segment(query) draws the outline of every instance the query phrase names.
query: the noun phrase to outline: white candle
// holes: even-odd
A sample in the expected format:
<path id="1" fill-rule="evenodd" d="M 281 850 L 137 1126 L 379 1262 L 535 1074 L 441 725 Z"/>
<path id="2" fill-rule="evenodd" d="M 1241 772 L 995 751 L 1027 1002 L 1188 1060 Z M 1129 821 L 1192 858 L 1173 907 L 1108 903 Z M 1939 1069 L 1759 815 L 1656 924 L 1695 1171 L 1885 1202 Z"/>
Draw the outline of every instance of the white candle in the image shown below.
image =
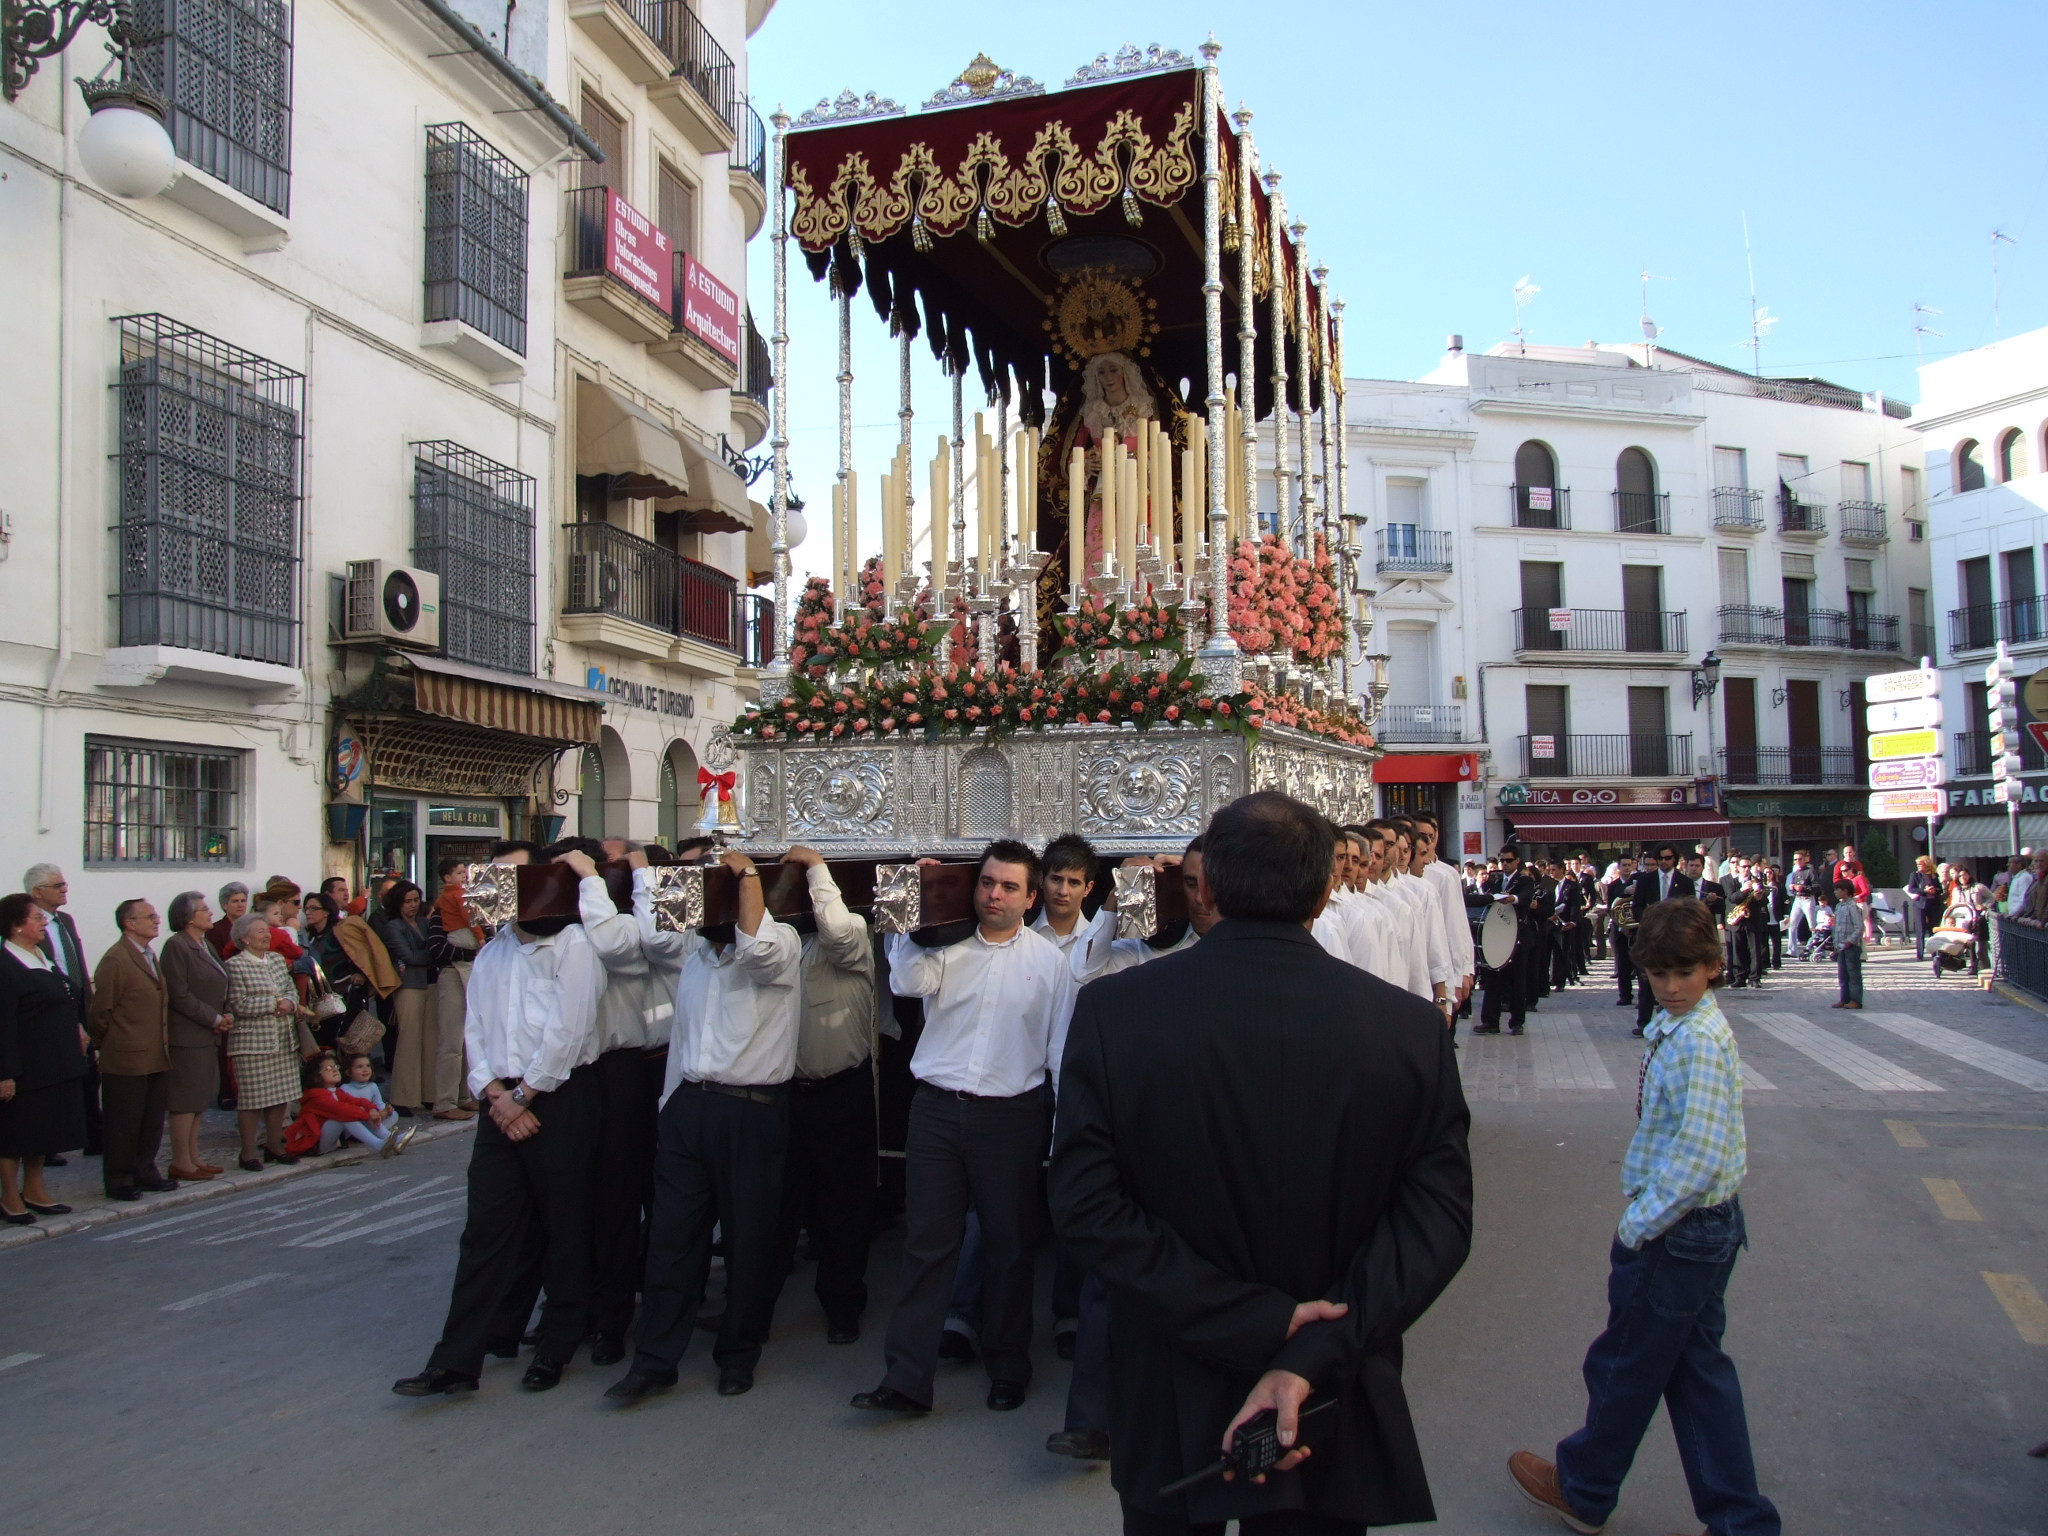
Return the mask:
<path id="1" fill-rule="evenodd" d="M 1085 528 L 1087 513 L 1085 483 L 1085 450 L 1078 444 L 1071 449 L 1068 464 L 1068 572 L 1072 589 L 1078 595 L 1086 592 L 1085 546 Z"/>
<path id="2" fill-rule="evenodd" d="M 1099 447 L 1097 488 L 1100 505 L 1100 539 L 1105 562 L 1114 564 L 1113 574 L 1122 577 L 1124 558 L 1122 524 L 1119 507 L 1120 471 L 1118 464 L 1120 450 L 1114 438 L 1103 439 Z"/>
<path id="3" fill-rule="evenodd" d="M 839 610 L 843 612 L 851 598 L 845 586 L 844 574 L 845 570 L 844 487 L 836 483 L 831 487 L 831 556 L 830 579 L 835 591 L 834 595 Z"/>
<path id="4" fill-rule="evenodd" d="M 845 587 L 850 605 L 856 609 L 865 605 L 865 596 L 860 583 L 859 525 L 858 516 L 857 472 L 849 471 L 846 484 L 845 503 L 846 545 L 846 568 Z"/>
<path id="5" fill-rule="evenodd" d="M 950 444 L 942 433 L 938 439 L 937 451 L 930 468 L 929 526 L 931 579 L 934 615 L 944 612 L 943 594 L 949 579 L 950 544 L 948 528 L 950 520 L 950 485 L 949 468 Z"/>

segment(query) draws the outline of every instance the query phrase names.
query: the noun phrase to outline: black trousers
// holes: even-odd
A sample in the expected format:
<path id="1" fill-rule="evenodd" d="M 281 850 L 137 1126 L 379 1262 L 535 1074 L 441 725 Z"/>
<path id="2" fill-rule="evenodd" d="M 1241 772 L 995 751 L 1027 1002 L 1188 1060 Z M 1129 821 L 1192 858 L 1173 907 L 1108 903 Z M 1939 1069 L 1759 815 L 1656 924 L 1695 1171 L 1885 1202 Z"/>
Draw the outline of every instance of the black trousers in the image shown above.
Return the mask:
<path id="1" fill-rule="evenodd" d="M 887 1331 L 885 1385 L 926 1406 L 932 1403 L 938 1348 L 970 1203 L 981 1220 L 986 1268 L 981 1347 L 990 1380 L 1024 1385 L 1030 1378 L 1029 1346 L 1032 1328 L 1033 1259 L 1046 1217 L 1040 1172 L 1050 1134 L 1050 1096 L 1044 1085 L 1012 1098 L 966 1098 L 920 1083 L 912 1104 L 906 1140 L 906 1228 L 902 1260 L 902 1294 Z"/>
<path id="2" fill-rule="evenodd" d="M 83 1152 L 85 1156 L 100 1155 L 104 1148 L 104 1123 L 102 1103 L 102 1082 L 97 1049 L 88 1049 L 85 1053 L 86 1070 L 80 1082 L 85 1114 L 85 1137 Z"/>
<path id="3" fill-rule="evenodd" d="M 1238 1536 L 1365 1536 L 1367 1524 L 1330 1518 L 1305 1511 L 1281 1511 L 1238 1521 Z M 1127 1502 L 1123 1507 L 1123 1536 L 1223 1536 L 1227 1522 L 1190 1523 L 1184 1516 L 1135 1510 Z"/>
<path id="4" fill-rule="evenodd" d="M 1503 1008 L 1507 1011 L 1510 1026 L 1519 1028 L 1523 1023 L 1527 1007 L 1524 973 L 1525 969 L 1523 951 L 1529 941 L 1525 938 L 1507 965 L 1499 969 L 1482 969 L 1480 975 L 1483 997 L 1481 1011 L 1482 1024 L 1493 1029 L 1500 1025 Z"/>
<path id="5" fill-rule="evenodd" d="M 577 1069 L 559 1089 L 540 1098 L 533 1109 L 543 1128 L 517 1144 L 506 1137 L 486 1109 L 478 1118 L 467 1183 L 468 1206 L 447 1318 L 429 1365 L 478 1376 L 487 1347 L 501 1343 L 510 1301 L 522 1288 L 530 1307 L 532 1269 L 537 1259 L 547 1298 L 539 1329 L 538 1355 L 561 1363 L 570 1359 L 588 1330 L 593 1286 L 593 1199 L 603 1095 L 598 1067 L 593 1063 Z"/>
<path id="6" fill-rule="evenodd" d="M 1733 954 L 1733 972 L 1736 982 L 1760 983 L 1768 966 L 1768 944 L 1765 934 L 1753 924 L 1743 922 L 1729 932 Z"/>
<path id="7" fill-rule="evenodd" d="M 874 1078 L 871 1062 L 866 1061 L 821 1080 L 796 1079 L 791 1086 L 789 1144 L 775 1260 L 770 1283 L 778 1296 L 793 1262 L 799 1227 L 808 1228 L 817 1262 L 815 1293 L 829 1322 L 857 1323 L 868 1302 L 866 1276 L 876 1200 L 877 1166 Z"/>
<path id="8" fill-rule="evenodd" d="M 594 1209 L 594 1289 L 591 1326 L 596 1334 L 623 1337 L 631 1325 L 635 1298 L 644 1269 L 642 1218 L 656 1144 L 656 1120 L 660 1083 L 645 1069 L 646 1053 L 636 1046 L 603 1053 L 596 1062 L 603 1105 L 597 1146 Z"/>
<path id="9" fill-rule="evenodd" d="M 138 1180 L 161 1177 L 156 1161 L 161 1142 L 166 1115 L 168 1072 L 140 1075 L 105 1074 L 100 1080 L 104 1108 L 103 1131 L 103 1185 L 109 1194 L 136 1186 Z"/>
<path id="10" fill-rule="evenodd" d="M 1630 1003 L 1634 1001 L 1636 970 L 1630 955 L 1629 933 L 1618 925 L 1610 923 L 1609 940 L 1614 959 L 1615 973 L 1619 1003 Z"/>
<path id="11" fill-rule="evenodd" d="M 714 1225 L 722 1231 L 727 1281 L 726 1308 L 712 1354 L 718 1365 L 750 1369 L 757 1363 L 768 1332 L 778 1282 L 773 1271 L 789 1137 L 790 1114 L 788 1085 L 749 1088 L 745 1095 L 718 1091 L 684 1080 L 661 1108 L 654 1172 L 654 1201 L 634 1370 L 659 1379 L 672 1379 L 690 1340 L 709 1271 Z"/>
<path id="12" fill-rule="evenodd" d="M 1106 1435 L 1109 1430 L 1109 1320 L 1106 1288 L 1093 1272 L 1084 1273 L 1077 1301 L 1078 1318 L 1073 1365 L 1063 1427 L 1067 1430 L 1097 1431 Z"/>

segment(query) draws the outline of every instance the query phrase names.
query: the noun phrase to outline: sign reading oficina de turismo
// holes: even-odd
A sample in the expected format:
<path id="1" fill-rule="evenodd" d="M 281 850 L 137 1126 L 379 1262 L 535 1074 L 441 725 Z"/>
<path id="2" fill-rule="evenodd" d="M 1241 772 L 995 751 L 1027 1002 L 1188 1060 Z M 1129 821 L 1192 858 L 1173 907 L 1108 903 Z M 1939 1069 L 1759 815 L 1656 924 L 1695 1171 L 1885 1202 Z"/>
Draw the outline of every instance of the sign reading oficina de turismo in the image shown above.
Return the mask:
<path id="1" fill-rule="evenodd" d="M 1864 680 L 1870 789 L 1868 813 L 1872 819 L 1934 819 L 1947 813 L 1946 764 L 1942 754 L 1940 674 L 1930 666 L 1874 675 Z"/>

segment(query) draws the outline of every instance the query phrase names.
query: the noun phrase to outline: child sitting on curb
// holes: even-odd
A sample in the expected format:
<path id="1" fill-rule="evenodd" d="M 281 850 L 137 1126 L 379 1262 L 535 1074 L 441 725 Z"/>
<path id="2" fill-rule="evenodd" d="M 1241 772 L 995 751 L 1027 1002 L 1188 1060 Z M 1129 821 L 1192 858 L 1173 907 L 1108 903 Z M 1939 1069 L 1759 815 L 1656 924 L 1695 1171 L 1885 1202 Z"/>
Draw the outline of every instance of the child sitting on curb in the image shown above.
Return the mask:
<path id="1" fill-rule="evenodd" d="M 341 1068 L 331 1054 L 323 1054 L 305 1063 L 302 1073 L 305 1088 L 298 1117 L 285 1129 L 284 1142 L 287 1150 L 299 1155 L 316 1151 L 323 1153 L 334 1151 L 344 1133 L 388 1157 L 403 1151 L 417 1133 L 417 1126 L 394 1132 L 384 1129 L 385 1118 L 376 1105 L 343 1091 Z"/>

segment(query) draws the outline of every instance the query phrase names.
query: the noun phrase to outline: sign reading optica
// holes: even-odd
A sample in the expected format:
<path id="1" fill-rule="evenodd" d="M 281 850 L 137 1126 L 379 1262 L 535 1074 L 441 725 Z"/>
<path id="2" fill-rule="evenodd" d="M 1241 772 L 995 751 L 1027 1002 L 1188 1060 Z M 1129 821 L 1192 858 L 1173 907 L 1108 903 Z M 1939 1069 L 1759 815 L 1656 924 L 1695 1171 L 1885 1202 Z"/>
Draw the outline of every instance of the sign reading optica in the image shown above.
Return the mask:
<path id="1" fill-rule="evenodd" d="M 1940 693 L 1940 673 L 1932 668 L 1915 668 L 1899 671 L 1872 675 L 1864 680 L 1865 702 L 1872 704 L 1935 697 Z"/>
<path id="2" fill-rule="evenodd" d="M 1912 819 L 1937 818 L 1946 815 L 1947 797 L 1945 792 L 1937 787 L 1918 789 L 1882 791 L 1871 794 L 1868 814 L 1873 819 Z"/>
<path id="3" fill-rule="evenodd" d="M 1936 756 L 1940 749 L 1939 731 L 1932 729 L 1917 729 L 1874 733 L 1868 739 L 1868 755 L 1872 761 Z"/>
<path id="4" fill-rule="evenodd" d="M 1946 782 L 1946 761 L 1935 756 L 1870 763 L 1868 767 L 1868 784 L 1872 790 L 1909 789 L 1940 786 Z"/>

